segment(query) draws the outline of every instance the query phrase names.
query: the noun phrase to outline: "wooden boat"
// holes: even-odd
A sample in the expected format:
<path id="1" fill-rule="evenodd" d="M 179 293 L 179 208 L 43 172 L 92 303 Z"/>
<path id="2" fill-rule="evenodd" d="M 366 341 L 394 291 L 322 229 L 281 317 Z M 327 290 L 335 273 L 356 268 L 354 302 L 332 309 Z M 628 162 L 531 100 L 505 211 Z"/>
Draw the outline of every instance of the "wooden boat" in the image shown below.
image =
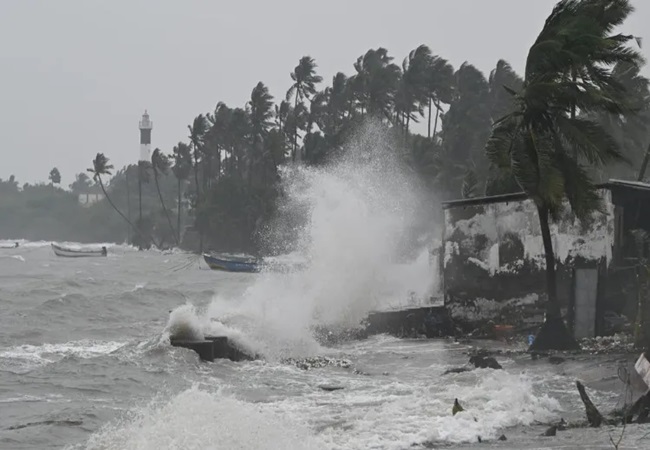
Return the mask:
<path id="1" fill-rule="evenodd" d="M 102 257 L 107 256 L 107 251 L 106 247 L 102 247 L 102 248 L 98 250 L 84 249 L 75 249 L 65 248 L 52 243 L 51 245 L 54 252 L 56 256 L 65 257 Z"/>
<path id="2" fill-rule="evenodd" d="M 244 257 L 221 254 L 204 254 L 203 256 L 205 261 L 212 270 L 218 270 L 231 272 L 252 273 L 260 272 L 261 266 L 258 260 L 252 257 Z"/>

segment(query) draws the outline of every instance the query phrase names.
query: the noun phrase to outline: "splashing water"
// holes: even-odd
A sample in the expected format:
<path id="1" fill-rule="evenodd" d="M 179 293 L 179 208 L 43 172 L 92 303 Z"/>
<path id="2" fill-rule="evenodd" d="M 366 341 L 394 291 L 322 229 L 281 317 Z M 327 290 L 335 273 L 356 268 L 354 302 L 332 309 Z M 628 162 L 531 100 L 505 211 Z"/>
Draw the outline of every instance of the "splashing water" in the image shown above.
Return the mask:
<path id="1" fill-rule="evenodd" d="M 331 327 L 355 327 L 371 310 L 406 301 L 413 291 L 427 302 L 433 276 L 427 257 L 420 258 L 411 271 L 403 264 L 405 243 L 409 241 L 413 224 L 426 208 L 421 205 L 432 203 L 423 197 L 415 178 L 401 162 L 396 149 L 388 145 L 389 139 L 378 125 L 370 125 L 364 129 L 336 162 L 323 168 L 296 167 L 283 170 L 282 177 L 285 196 L 279 210 L 279 216 L 266 240 L 272 240 L 284 235 L 308 263 L 302 272 L 286 274 L 263 273 L 237 303 L 216 297 L 208 310 L 208 316 L 239 330 L 262 345 L 254 350 L 267 356 L 316 352 L 318 347 L 311 336 L 310 328 L 316 325 Z"/>

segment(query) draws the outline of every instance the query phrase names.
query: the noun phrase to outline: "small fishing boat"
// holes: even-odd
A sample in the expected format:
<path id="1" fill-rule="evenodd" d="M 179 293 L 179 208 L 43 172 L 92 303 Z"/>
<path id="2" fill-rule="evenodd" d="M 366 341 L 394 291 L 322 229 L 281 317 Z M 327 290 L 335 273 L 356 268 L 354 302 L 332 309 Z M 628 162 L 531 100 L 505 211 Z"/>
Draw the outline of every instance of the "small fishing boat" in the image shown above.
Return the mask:
<path id="1" fill-rule="evenodd" d="M 19 243 L 17 242 L 13 244 L 0 244 L 0 249 L 12 249 L 17 248 L 19 247 Z"/>
<path id="2" fill-rule="evenodd" d="M 220 254 L 207 254 L 206 252 L 203 256 L 210 269 L 232 272 L 251 273 L 260 272 L 261 266 L 258 260 L 253 257 L 239 256 Z"/>
<path id="3" fill-rule="evenodd" d="M 89 249 L 73 249 L 62 247 L 53 243 L 51 245 L 54 252 L 56 256 L 65 257 L 102 257 L 107 256 L 107 250 L 104 246 L 97 250 Z"/>

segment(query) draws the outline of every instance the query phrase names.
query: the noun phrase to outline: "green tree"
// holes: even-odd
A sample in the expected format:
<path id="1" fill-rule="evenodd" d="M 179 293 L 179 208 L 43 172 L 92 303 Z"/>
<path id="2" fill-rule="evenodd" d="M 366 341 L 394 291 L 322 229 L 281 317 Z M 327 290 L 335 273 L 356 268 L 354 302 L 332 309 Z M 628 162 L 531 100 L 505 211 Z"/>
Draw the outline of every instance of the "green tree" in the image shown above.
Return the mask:
<path id="1" fill-rule="evenodd" d="M 356 72 L 351 81 L 360 108 L 362 113 L 381 120 L 386 119 L 391 120 L 393 115 L 393 109 L 396 91 L 401 72 L 400 67 L 392 63 L 393 59 L 385 48 L 370 49 L 363 55 L 358 58 L 354 65 Z"/>
<path id="2" fill-rule="evenodd" d="M 621 160 L 622 156 L 615 140 L 595 121 L 572 114 L 574 106 L 586 115 L 603 111 L 618 115 L 627 109 L 620 96 L 623 91 L 612 79 L 612 64 L 627 59 L 633 51 L 626 45 L 631 37 L 617 36 L 616 47 L 600 53 L 601 37 L 609 31 L 597 15 L 585 14 L 584 6 L 595 2 L 605 5 L 609 1 L 563 0 L 554 9 L 528 54 L 523 87 L 521 93 L 515 93 L 516 109 L 496 123 L 486 148 L 489 159 L 496 167 L 510 172 L 516 181 L 536 204 L 545 253 L 547 289 L 546 320 L 530 349 L 565 349 L 576 348 L 577 344 L 563 323 L 557 291 L 554 255 L 549 220 L 557 218 L 566 198 L 574 214 L 580 219 L 587 219 L 593 211 L 600 207 L 600 197 L 582 161 L 591 166 L 598 166 Z M 576 68 L 595 67 L 596 63 L 600 67 L 593 79 L 566 75 L 576 72 Z M 619 17 L 617 23 L 622 23 L 624 17 Z M 620 0 L 615 3 L 628 3 Z"/>
<path id="3" fill-rule="evenodd" d="M 172 171 L 177 180 L 177 242 L 181 243 L 181 226 L 182 204 L 182 183 L 186 181 L 189 177 L 192 169 L 192 157 L 190 147 L 186 144 L 180 141 L 173 149 L 174 164 L 172 168 Z"/>
<path id="4" fill-rule="evenodd" d="M 76 175 L 75 180 L 69 187 L 73 194 L 77 195 L 84 194 L 88 193 L 91 185 L 91 179 L 83 172 Z"/>
<path id="5" fill-rule="evenodd" d="M 114 165 L 109 164 L 109 159 L 102 153 L 98 153 L 93 161 L 93 167 L 86 170 L 93 174 L 93 178 L 99 185 L 106 199 L 114 210 L 126 221 L 137 234 L 142 234 L 139 230 L 120 210 L 113 202 L 105 188 L 102 178 L 103 175 L 110 175 Z"/>
<path id="6" fill-rule="evenodd" d="M 273 97 L 269 92 L 267 87 L 260 81 L 253 90 L 251 94 L 251 100 L 247 103 L 251 126 L 251 146 L 249 147 L 248 164 L 249 185 L 252 185 L 255 168 L 257 164 L 263 163 L 266 156 L 270 156 L 274 168 L 278 166 L 273 152 L 266 153 L 266 140 L 268 135 L 269 129 L 272 125 L 273 109 Z M 261 170 L 264 171 L 264 165 Z"/>
<path id="7" fill-rule="evenodd" d="M 455 86 L 453 98 L 447 112 L 443 117 L 442 121 L 443 125 L 441 135 L 443 143 L 443 152 L 442 157 L 445 165 L 443 175 L 446 179 L 443 189 L 447 195 L 458 196 L 461 192 L 462 180 L 469 165 L 475 167 L 478 180 L 482 185 L 487 175 L 487 162 L 485 158 L 484 148 L 490 133 L 492 123 L 489 108 L 489 87 L 487 81 L 482 73 L 472 65 L 465 63 L 458 70 L 455 75 Z"/>
<path id="8" fill-rule="evenodd" d="M 56 184 L 60 184 L 61 180 L 61 175 L 58 169 L 58 168 L 55 167 L 50 171 L 48 179 L 50 180 L 52 187 L 53 191 L 54 189 L 54 185 Z"/>
<path id="9" fill-rule="evenodd" d="M 431 138 L 435 136 L 437 131 L 439 115 L 442 110 L 441 103 L 449 104 L 452 100 L 454 87 L 454 69 L 448 61 L 436 55 L 431 55 L 429 63 L 427 80 L 428 102 L 428 118 L 427 137 Z M 436 109 L 434 126 L 432 134 L 431 125 L 432 103 Z"/>
<path id="10" fill-rule="evenodd" d="M 202 147 L 204 143 L 205 136 L 208 130 L 208 123 L 205 116 L 203 114 L 199 114 L 194 120 L 191 126 L 187 126 L 190 132 L 189 137 L 192 148 L 192 154 L 194 162 L 193 166 L 195 182 L 195 209 L 198 210 L 201 206 L 201 189 L 199 181 L 199 164 L 201 160 L 202 151 Z M 203 248 L 203 228 L 197 217 L 197 230 L 199 234 L 199 251 L 202 252 Z"/>
<path id="11" fill-rule="evenodd" d="M 298 122 L 298 115 L 299 113 L 298 104 L 316 93 L 316 85 L 322 81 L 322 77 L 316 74 L 316 70 L 317 66 L 314 59 L 309 56 L 305 56 L 300 59 L 298 64 L 290 75 L 294 82 L 287 92 L 285 100 L 290 101 L 293 96 L 294 100 L 294 118 L 296 125 Z M 294 130 L 292 154 L 291 157 L 294 162 L 296 158 L 298 134 L 298 125 Z"/>
<path id="12" fill-rule="evenodd" d="M 174 229 L 169 212 L 164 202 L 159 183 L 159 173 L 165 175 L 168 173 L 170 166 L 169 158 L 157 148 L 156 148 L 152 154 L 151 164 L 153 171 L 156 188 L 162 208 L 166 217 L 169 227 L 177 246 L 179 245 L 178 234 Z"/>

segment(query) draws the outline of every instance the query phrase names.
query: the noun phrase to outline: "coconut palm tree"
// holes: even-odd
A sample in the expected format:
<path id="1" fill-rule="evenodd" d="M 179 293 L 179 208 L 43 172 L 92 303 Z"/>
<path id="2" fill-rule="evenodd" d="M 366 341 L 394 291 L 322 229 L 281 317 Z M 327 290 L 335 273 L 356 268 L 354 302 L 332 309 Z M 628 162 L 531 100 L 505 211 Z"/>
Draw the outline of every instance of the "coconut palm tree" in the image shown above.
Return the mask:
<path id="1" fill-rule="evenodd" d="M 422 45 L 410 52 L 403 61 L 402 66 L 402 71 L 395 96 L 395 108 L 397 116 L 397 120 L 403 127 L 405 135 L 407 136 L 411 120 L 417 122 L 417 116 L 423 114 L 422 105 L 425 104 L 428 98 L 427 85 L 427 78 L 429 66 L 431 58 L 431 51 L 426 45 Z"/>
<path id="2" fill-rule="evenodd" d="M 400 67 L 392 63 L 393 59 L 385 48 L 379 48 L 370 50 L 358 58 L 354 65 L 357 74 L 352 77 L 352 82 L 357 92 L 362 113 L 380 119 L 386 118 L 391 120 L 395 94 L 400 76 Z"/>
<path id="3" fill-rule="evenodd" d="M 248 114 L 250 118 L 252 144 L 249 150 L 249 186 L 252 182 L 254 167 L 256 163 L 265 153 L 263 148 L 269 129 L 272 124 L 273 110 L 273 97 L 269 92 L 267 87 L 260 81 L 253 90 L 251 94 L 251 99 L 247 104 Z M 273 161 L 274 168 L 278 166 L 275 160 L 275 156 L 272 151 L 269 155 Z"/>
<path id="4" fill-rule="evenodd" d="M 290 101 L 293 96 L 294 104 L 295 123 L 298 123 L 298 103 L 310 98 L 310 96 L 316 93 L 316 85 L 322 81 L 322 77 L 316 74 L 316 70 L 317 66 L 314 59 L 309 56 L 305 56 L 300 59 L 298 64 L 290 75 L 294 82 L 287 92 L 285 100 Z M 295 127 L 293 139 L 292 160 L 295 162 L 297 150 L 298 127 Z"/>
<path id="5" fill-rule="evenodd" d="M 187 144 L 180 142 L 173 149 L 174 164 L 172 168 L 172 171 L 177 180 L 177 231 L 177 242 L 181 243 L 181 225 L 182 203 L 181 197 L 182 193 L 182 182 L 189 178 L 192 167 L 192 157 L 190 148 Z"/>
<path id="6" fill-rule="evenodd" d="M 102 175 L 111 175 L 113 167 L 113 165 L 109 164 L 109 159 L 102 153 L 98 153 L 93 161 L 93 167 L 86 170 L 93 174 L 93 178 L 99 185 L 106 199 L 113 208 L 131 227 L 136 233 L 142 235 L 140 231 L 115 205 L 108 194 L 103 183 Z"/>
<path id="7" fill-rule="evenodd" d="M 519 92 L 523 84 L 523 80 L 512 68 L 509 63 L 504 60 L 498 60 L 496 68 L 491 71 L 488 81 L 489 87 L 489 101 L 490 115 L 494 123 L 512 111 L 515 107 L 515 103 L 513 97 L 506 89 L 507 88 L 511 91 Z"/>
<path id="8" fill-rule="evenodd" d="M 61 180 L 61 175 L 58 169 L 58 168 L 55 167 L 50 171 L 48 179 L 51 181 L 52 189 L 54 192 L 54 185 L 56 184 L 60 184 Z"/>
<path id="9" fill-rule="evenodd" d="M 152 154 L 151 164 L 153 171 L 155 183 L 161 205 L 168 222 L 169 227 L 176 242 L 177 247 L 180 243 L 177 232 L 174 229 L 168 210 L 165 205 L 160 189 L 158 177 L 160 172 L 162 174 L 167 174 L 170 167 L 169 158 L 157 148 L 156 148 Z"/>
<path id="10" fill-rule="evenodd" d="M 516 109 L 496 123 L 486 148 L 489 159 L 497 167 L 510 172 L 522 189 L 534 202 L 538 213 L 545 255 L 547 292 L 546 319 L 530 349 L 568 349 L 577 347 L 577 343 L 567 330 L 562 319 L 557 294 L 555 259 L 550 230 L 549 221 L 558 217 L 566 199 L 576 217 L 583 220 L 600 207 L 600 197 L 582 161 L 591 166 L 599 166 L 621 160 L 622 156 L 618 145 L 600 124 L 587 118 L 589 114 L 604 111 L 614 114 L 624 113 L 628 106 L 621 99 L 622 91 L 612 77 L 612 64 L 630 58 L 635 52 L 625 45 L 631 37 L 616 37 L 616 45 L 605 51 L 600 51 L 601 37 L 608 30 L 596 14 L 585 14 L 584 5 L 588 3 L 628 3 L 622 0 L 611 1 L 599 0 L 563 0 L 557 4 L 530 50 L 527 58 L 524 84 L 521 92 L 509 91 L 515 96 Z M 567 76 L 579 68 L 593 67 L 598 64 L 599 68 L 592 78 Z M 571 114 L 575 105 L 586 117 Z M 624 16 L 615 22 L 622 23 Z"/>
<path id="11" fill-rule="evenodd" d="M 206 118 L 203 114 L 199 114 L 194 120 L 191 126 L 187 125 L 190 133 L 189 138 L 191 143 L 194 162 L 193 166 L 195 182 L 195 210 L 199 210 L 201 203 L 201 191 L 199 181 L 199 164 L 201 160 L 202 148 L 207 130 L 208 130 L 208 124 Z M 199 251 L 203 252 L 203 233 L 202 226 L 197 223 L 199 235 Z"/>
<path id="12" fill-rule="evenodd" d="M 427 98 L 428 114 L 428 118 L 427 137 L 431 138 L 436 135 L 439 115 L 442 110 L 441 103 L 450 104 L 452 99 L 454 83 L 454 69 L 448 61 L 436 55 L 432 55 L 429 60 L 427 82 L 428 100 Z M 431 126 L 432 105 L 434 105 L 436 109 L 434 126 L 432 134 Z"/>

